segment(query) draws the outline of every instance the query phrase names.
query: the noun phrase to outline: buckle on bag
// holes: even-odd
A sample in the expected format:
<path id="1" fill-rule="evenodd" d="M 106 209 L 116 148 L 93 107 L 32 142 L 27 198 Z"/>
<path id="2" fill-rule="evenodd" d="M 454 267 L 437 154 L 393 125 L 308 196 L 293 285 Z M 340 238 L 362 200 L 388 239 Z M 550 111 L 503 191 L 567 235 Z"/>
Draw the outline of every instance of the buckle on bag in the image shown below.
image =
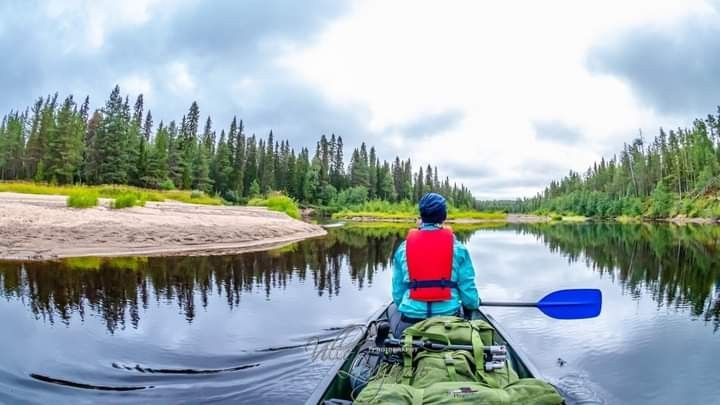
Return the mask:
<path id="1" fill-rule="evenodd" d="M 504 367 L 507 360 L 507 348 L 503 344 L 498 346 L 489 346 L 484 349 L 485 371 L 490 372 Z"/>

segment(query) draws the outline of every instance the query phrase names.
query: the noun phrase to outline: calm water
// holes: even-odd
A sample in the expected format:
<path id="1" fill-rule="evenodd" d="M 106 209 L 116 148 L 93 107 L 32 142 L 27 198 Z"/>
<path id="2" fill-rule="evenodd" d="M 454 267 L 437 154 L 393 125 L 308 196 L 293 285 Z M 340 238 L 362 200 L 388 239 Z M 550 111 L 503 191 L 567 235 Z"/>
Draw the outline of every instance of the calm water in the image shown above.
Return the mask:
<path id="1" fill-rule="evenodd" d="M 125 259 L 105 260 L 83 259 L 54 263 L 0 263 L 0 403 L 37 403 L 156 402 L 171 403 L 224 402 L 264 402 L 302 403 L 331 364 L 312 360 L 306 342 L 331 337 L 338 328 L 365 321 L 369 314 L 389 301 L 391 273 L 388 259 L 406 231 L 398 228 L 352 229 L 334 229 L 329 236 L 271 252 L 224 257 Z M 600 318 L 578 321 L 551 320 L 532 309 L 491 310 L 550 380 L 578 398 L 607 403 L 660 403 L 677 404 L 720 403 L 720 374 L 716 372 L 720 356 L 720 228 L 696 226 L 600 225 L 529 225 L 458 232 L 471 251 L 481 294 L 484 300 L 533 300 L 556 288 L 593 287 L 603 290 L 605 305 Z"/>

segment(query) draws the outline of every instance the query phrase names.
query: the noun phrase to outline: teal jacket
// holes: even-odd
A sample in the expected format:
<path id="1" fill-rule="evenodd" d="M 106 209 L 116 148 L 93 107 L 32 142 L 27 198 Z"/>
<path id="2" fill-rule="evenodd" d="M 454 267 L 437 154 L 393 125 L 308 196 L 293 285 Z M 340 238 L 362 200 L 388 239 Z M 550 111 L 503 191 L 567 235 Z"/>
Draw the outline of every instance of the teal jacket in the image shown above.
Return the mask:
<path id="1" fill-rule="evenodd" d="M 451 279 L 457 282 L 459 288 L 451 290 L 452 298 L 446 301 L 434 302 L 431 307 L 433 315 L 453 315 L 457 313 L 461 305 L 470 308 L 476 308 L 480 301 L 478 292 L 475 285 L 475 272 L 470 256 L 465 246 L 455 239 L 453 248 L 454 252 Z M 427 317 L 427 303 L 411 299 L 408 287 L 409 275 L 406 253 L 406 242 L 403 242 L 395 251 L 392 282 L 392 292 L 393 300 L 402 314 L 409 317 L 423 319 Z M 440 229 L 440 225 L 432 224 L 423 224 L 419 229 L 430 231 Z"/>

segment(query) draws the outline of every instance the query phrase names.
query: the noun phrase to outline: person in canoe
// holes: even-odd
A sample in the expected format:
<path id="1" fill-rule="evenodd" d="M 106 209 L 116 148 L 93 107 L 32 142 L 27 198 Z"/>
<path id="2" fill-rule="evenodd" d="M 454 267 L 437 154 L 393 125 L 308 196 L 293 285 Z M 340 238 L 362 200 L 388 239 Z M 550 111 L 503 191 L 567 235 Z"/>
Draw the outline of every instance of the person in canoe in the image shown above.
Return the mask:
<path id="1" fill-rule="evenodd" d="M 418 228 L 410 231 L 406 240 L 399 246 L 394 255 L 394 265 L 392 281 L 392 291 L 393 303 L 389 310 L 390 330 L 395 337 L 399 338 L 407 327 L 435 315 L 462 315 L 463 311 L 471 311 L 477 309 L 480 299 L 475 283 L 475 271 L 466 247 L 456 240 L 451 229 L 442 226 L 447 216 L 447 201 L 442 195 L 435 193 L 427 193 L 420 199 L 419 206 L 421 222 Z"/>

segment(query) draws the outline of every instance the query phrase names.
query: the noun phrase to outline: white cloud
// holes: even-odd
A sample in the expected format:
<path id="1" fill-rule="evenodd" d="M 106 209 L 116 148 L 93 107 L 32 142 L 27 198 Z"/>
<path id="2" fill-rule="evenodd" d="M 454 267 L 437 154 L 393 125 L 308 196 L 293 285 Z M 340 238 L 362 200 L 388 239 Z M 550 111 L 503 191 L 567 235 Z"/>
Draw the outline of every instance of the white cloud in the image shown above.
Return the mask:
<path id="1" fill-rule="evenodd" d="M 142 94 L 147 98 L 152 92 L 152 85 L 151 80 L 146 77 L 142 75 L 137 74 L 133 74 L 124 78 L 119 81 L 120 88 L 125 92 L 131 94 Z"/>
<path id="2" fill-rule="evenodd" d="M 108 34 L 115 30 L 143 24 L 149 21 L 152 15 L 152 11 L 163 3 L 170 3 L 170 0 L 125 0 L 121 1 L 107 0 L 51 0 L 44 3 L 44 10 L 46 15 L 56 21 L 67 40 L 67 47 L 66 52 L 70 50 L 88 48 L 88 50 L 95 50 L 104 46 Z"/>
<path id="3" fill-rule="evenodd" d="M 196 86 L 195 82 L 186 64 L 182 62 L 173 62 L 167 66 L 168 76 L 167 75 L 168 85 L 171 90 L 178 95 L 189 96 L 195 90 Z"/>
<path id="4" fill-rule="evenodd" d="M 315 43 L 285 55 L 281 61 L 285 66 L 320 88 L 335 103 L 364 103 L 371 112 L 370 127 L 378 133 L 426 115 L 453 109 L 465 114 L 461 124 L 434 136 L 421 139 L 403 139 L 401 135 L 384 141 L 411 155 L 419 163 L 437 163 L 440 168 L 459 162 L 470 164 L 482 162 L 495 168 L 499 179 L 522 180 L 522 161 L 543 159 L 559 162 L 568 169 L 582 170 L 608 150 L 617 150 L 641 128 L 653 132 L 661 125 L 672 126 L 684 124 L 690 117 L 660 116 L 639 101 L 626 84 L 615 77 L 591 74 L 586 67 L 586 51 L 623 28 L 640 25 L 668 26 L 687 16 L 710 12 L 711 8 L 702 1 L 643 1 L 634 2 L 606 1 L 593 3 L 569 1 L 537 2 L 384 2 L 378 1 L 357 3 L 353 14 L 334 23 Z M 557 121 L 578 129 L 587 140 L 573 145 L 561 145 L 536 138 L 533 122 L 539 120 Z M 473 190 L 486 197 L 509 197 L 534 194 L 539 188 L 509 186 L 505 189 Z M 479 179 L 459 178 L 468 184 L 480 185 Z M 556 173 L 547 173 L 547 182 L 555 177 Z"/>

